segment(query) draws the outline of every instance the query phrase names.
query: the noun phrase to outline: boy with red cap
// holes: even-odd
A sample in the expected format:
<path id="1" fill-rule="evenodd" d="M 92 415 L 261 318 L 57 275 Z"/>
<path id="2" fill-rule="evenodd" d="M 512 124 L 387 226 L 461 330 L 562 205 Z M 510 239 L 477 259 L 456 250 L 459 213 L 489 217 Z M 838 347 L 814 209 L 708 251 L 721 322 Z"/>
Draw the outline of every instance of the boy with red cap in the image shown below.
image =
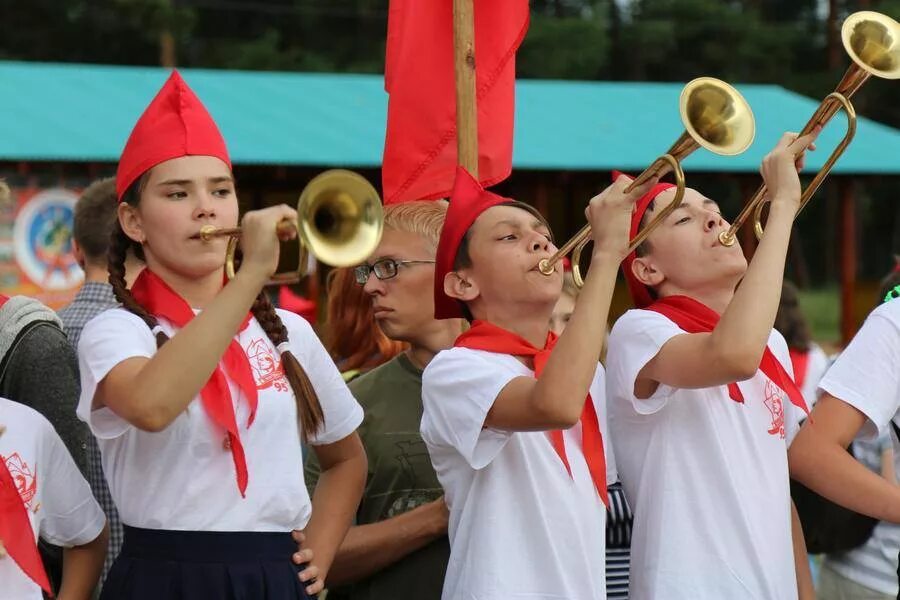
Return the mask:
<path id="1" fill-rule="evenodd" d="M 224 285 L 225 239 L 201 240 L 200 227 L 231 228 L 238 223 L 238 205 L 228 152 L 217 127 L 203 105 L 178 74 L 174 72 L 135 126 L 122 153 L 117 174 L 118 218 L 109 249 L 110 284 L 122 308 L 109 310 L 86 324 L 79 343 L 82 392 L 77 412 L 98 439 L 103 467 L 125 530 L 124 545 L 104 584 L 102 598 L 128 599 L 191 598 L 248 598 L 273 600 L 305 598 L 320 591 L 335 552 L 348 527 L 362 491 L 367 461 L 355 431 L 363 414 L 309 324 L 299 316 L 273 308 L 262 288 L 278 266 L 277 224 L 284 219 L 296 219 L 296 211 L 283 205 L 246 213 L 242 221 L 243 262 L 236 276 Z M 311 502 L 303 481 L 301 437 L 317 454 L 324 470 Z M 129 291 L 124 282 L 124 261 L 129 248 L 147 264 Z M 304 567 L 299 574 L 291 559 L 297 548 L 290 532 L 305 529 Z"/>
<path id="2" fill-rule="evenodd" d="M 739 245 L 724 246 L 718 236 L 728 228 L 715 202 L 688 188 L 683 201 L 622 265 L 636 308 L 619 318 L 610 334 L 607 391 L 617 465 L 634 514 L 630 595 L 633 600 L 720 600 L 724 599 L 789 600 L 812 594 L 802 533 L 790 500 L 786 450 L 807 407 L 791 376 L 788 349 L 782 336 L 773 330 L 791 229 L 801 193 L 796 160 L 816 137 L 785 134 L 760 168 L 772 203 L 765 234 L 749 267 Z M 674 198 L 673 185 L 659 184 L 640 200 L 632 221 L 632 236 Z"/>
<path id="3" fill-rule="evenodd" d="M 423 413 L 421 431 L 450 510 L 449 532 L 451 551 L 442 597 L 446 600 L 506 600 L 544 598 L 605 599 L 604 555 L 607 485 L 617 479 L 605 424 L 603 373 L 598 361 L 618 265 L 625 255 L 632 203 L 648 186 L 625 195 L 625 177 L 593 199 L 586 211 L 595 242 L 591 268 L 568 327 L 559 339 L 549 331 L 549 318 L 561 293 L 563 278 L 561 265 L 549 276 L 542 275 L 538 265 L 556 251 L 547 223 L 533 208 L 486 191 L 466 172 L 460 168 L 437 251 L 435 277 L 435 317 L 441 319 L 467 317 L 473 326 L 430 362 L 423 375 Z"/>

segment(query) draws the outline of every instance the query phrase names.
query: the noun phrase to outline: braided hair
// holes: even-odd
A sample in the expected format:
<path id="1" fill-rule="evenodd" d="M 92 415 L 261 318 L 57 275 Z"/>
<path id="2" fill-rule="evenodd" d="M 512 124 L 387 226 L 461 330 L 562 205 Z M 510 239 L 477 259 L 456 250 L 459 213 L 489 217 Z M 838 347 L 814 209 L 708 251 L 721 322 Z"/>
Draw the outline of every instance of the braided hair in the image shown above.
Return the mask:
<path id="1" fill-rule="evenodd" d="M 112 229 L 108 253 L 108 265 L 109 281 L 117 300 L 125 309 L 139 317 L 155 334 L 158 349 L 170 338 L 158 328 L 158 320 L 137 301 L 128 289 L 125 278 L 125 265 L 128 249 L 132 250 L 139 259 L 145 259 L 142 246 L 127 236 L 117 219 Z M 281 353 L 282 368 L 294 394 L 303 438 L 308 439 L 314 435 L 324 423 L 324 414 L 317 394 L 307 374 L 292 351 L 284 349 Z M 287 330 L 265 292 L 261 290 L 251 307 L 251 312 L 273 344 L 277 346 L 289 341 Z M 122 201 L 137 208 L 146 178 L 146 173 L 123 194 Z"/>

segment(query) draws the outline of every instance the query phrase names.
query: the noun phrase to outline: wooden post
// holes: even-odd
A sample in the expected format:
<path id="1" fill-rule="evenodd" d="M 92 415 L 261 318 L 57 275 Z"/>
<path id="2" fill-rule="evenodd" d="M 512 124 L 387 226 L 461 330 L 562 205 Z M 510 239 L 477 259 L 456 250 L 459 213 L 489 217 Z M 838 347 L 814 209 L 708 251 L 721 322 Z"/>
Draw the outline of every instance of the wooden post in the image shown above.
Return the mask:
<path id="1" fill-rule="evenodd" d="M 462 166 L 477 180 L 478 176 L 478 155 L 475 54 L 474 15 L 473 0 L 453 0 L 454 63 L 455 71 L 457 143 L 457 163 Z"/>
<path id="2" fill-rule="evenodd" d="M 164 25 L 162 30 L 159 35 L 160 55 L 160 65 L 167 68 L 176 68 L 176 51 L 175 38 L 172 32 L 173 12 L 174 14 L 173 0 L 163 0 L 162 4 L 159 9 L 163 13 Z"/>
<path id="3" fill-rule="evenodd" d="M 855 332 L 856 324 L 854 309 L 854 297 L 856 278 L 856 213 L 852 179 L 839 178 L 840 198 L 840 270 L 841 292 L 841 307 L 840 324 L 842 344 L 846 345 L 852 338 Z"/>
<path id="4" fill-rule="evenodd" d="M 834 70 L 838 68 L 840 64 L 839 26 L 837 22 L 837 15 L 838 9 L 837 4 L 837 0 L 828 0 L 828 13 L 826 19 L 827 65 L 829 69 Z"/>

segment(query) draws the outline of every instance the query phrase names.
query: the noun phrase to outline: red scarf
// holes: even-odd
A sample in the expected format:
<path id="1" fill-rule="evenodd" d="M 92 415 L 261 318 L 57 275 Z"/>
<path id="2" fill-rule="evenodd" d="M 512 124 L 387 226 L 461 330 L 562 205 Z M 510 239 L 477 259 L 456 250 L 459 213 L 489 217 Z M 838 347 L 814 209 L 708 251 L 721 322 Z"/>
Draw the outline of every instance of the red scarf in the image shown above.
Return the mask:
<path id="1" fill-rule="evenodd" d="M 453 346 L 523 357 L 533 357 L 535 378 L 540 377 L 544 367 L 558 338 L 553 332 L 549 333 L 543 349 L 538 349 L 521 337 L 488 322 L 475 320 L 470 329 L 456 339 Z M 603 442 L 598 417 L 590 393 L 585 400 L 581 417 L 583 454 L 596 489 L 604 505 L 608 506 L 606 479 L 606 467 Z M 568 461 L 562 430 L 556 430 L 548 432 L 553 447 L 571 477 L 571 469 Z"/>
<path id="2" fill-rule="evenodd" d="M 237 485 L 243 497 L 249 480 L 245 455 L 240 438 L 231 396 L 226 378 L 221 368 L 217 366 L 200 392 L 203 406 L 212 421 L 227 431 L 228 442 L 236 469 Z M 180 329 L 184 327 L 196 316 L 189 304 L 149 269 L 143 269 L 132 287 L 132 295 L 147 311 L 155 316 L 164 318 Z M 227 348 L 221 360 L 228 375 L 244 394 L 250 407 L 248 428 L 254 420 L 258 401 L 257 390 L 246 353 L 234 338 Z M 251 318 L 249 312 L 240 328 L 241 332 L 246 328 Z"/>
<path id="3" fill-rule="evenodd" d="M 657 300 L 646 309 L 663 315 L 688 333 L 697 333 L 712 332 L 718 323 L 721 316 L 700 302 L 685 296 L 669 296 Z M 786 393 L 791 402 L 809 415 L 809 410 L 797 385 L 767 346 L 763 354 L 759 368 L 776 386 Z M 737 383 L 728 383 L 729 396 L 736 402 L 743 403 L 744 399 Z"/>
<path id="4" fill-rule="evenodd" d="M 24 573 L 50 595 L 52 594 L 48 578 L 38 550 L 25 504 L 7 467 L 4 458 L 0 455 L 0 538 L 8 554 Z"/>
<path id="5" fill-rule="evenodd" d="M 789 349 L 789 351 L 794 373 L 794 380 L 799 387 L 803 387 L 807 374 L 810 355 L 810 351 L 804 351 Z"/>
<path id="6" fill-rule="evenodd" d="M 0 307 L 1 307 L 10 299 L 7 296 L 0 294 Z"/>

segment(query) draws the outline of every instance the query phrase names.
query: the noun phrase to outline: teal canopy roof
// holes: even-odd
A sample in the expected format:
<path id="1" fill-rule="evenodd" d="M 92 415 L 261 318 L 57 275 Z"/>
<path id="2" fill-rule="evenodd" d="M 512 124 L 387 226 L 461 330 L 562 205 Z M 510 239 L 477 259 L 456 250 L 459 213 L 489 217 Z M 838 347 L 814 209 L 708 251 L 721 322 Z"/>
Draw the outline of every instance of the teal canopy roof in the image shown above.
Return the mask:
<path id="1" fill-rule="evenodd" d="M 383 148 L 387 100 L 381 76 L 371 75 L 225 71 L 183 69 L 182 74 L 219 122 L 235 164 L 379 167 Z M 682 83 L 662 83 L 520 80 L 517 84 L 514 168 L 541 170 L 640 170 L 671 145 L 682 131 L 677 105 Z M 167 69 L 70 64 L 0 62 L 0 160 L 115 162 L 133 124 L 168 75 Z M 754 144 L 743 155 L 722 158 L 700 148 L 684 162 L 687 171 L 757 172 L 761 159 L 785 130 L 800 130 L 819 103 L 774 85 L 737 85 L 754 110 L 757 130 Z M 900 131 L 862 118 L 854 141 L 835 169 L 836 174 L 900 173 Z M 821 164 L 844 132 L 845 119 L 839 114 L 822 134 L 818 150 L 808 163 L 811 170 Z M 866 86 L 891 85 L 876 79 Z"/>

